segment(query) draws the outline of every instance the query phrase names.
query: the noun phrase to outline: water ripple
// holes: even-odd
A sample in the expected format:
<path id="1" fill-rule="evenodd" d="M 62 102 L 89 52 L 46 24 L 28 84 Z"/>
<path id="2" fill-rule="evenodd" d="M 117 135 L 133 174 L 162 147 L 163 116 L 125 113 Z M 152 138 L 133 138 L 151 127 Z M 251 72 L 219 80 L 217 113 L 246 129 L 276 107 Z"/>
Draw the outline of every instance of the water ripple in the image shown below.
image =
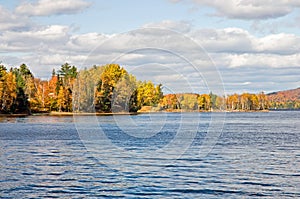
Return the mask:
<path id="1" fill-rule="evenodd" d="M 300 198 L 300 125 L 299 120 L 300 112 L 284 112 L 284 118 L 281 112 L 270 113 L 229 113 L 223 132 L 216 145 L 209 155 L 205 157 L 199 157 L 199 149 L 205 136 L 210 116 L 204 114 L 195 139 L 190 147 L 182 156 L 175 160 L 158 157 L 126 157 L 108 146 L 106 151 L 88 151 L 79 138 L 75 127 L 70 118 L 52 118 L 53 123 L 46 123 L 45 118 L 23 118 L 20 123 L 0 123 L 0 198 L 99 198 L 103 197 L 116 198 L 261 198 Z M 110 137 L 117 146 L 126 148 L 126 150 L 139 151 L 156 144 L 158 149 L 174 138 L 176 126 L 166 125 L 161 134 L 145 139 L 139 139 L 121 134 L 114 127 Z M 114 168 L 110 168 L 101 158 L 102 153 L 106 153 L 105 158 L 110 156 L 119 159 Z M 100 117 L 99 120 L 109 133 L 109 127 L 114 126 L 113 117 Z M 161 123 L 158 113 L 151 122 Z M 179 121 L 178 114 L 172 114 L 172 119 Z M 144 120 L 143 116 L 133 116 L 137 120 Z M 189 114 L 190 118 L 194 114 Z"/>

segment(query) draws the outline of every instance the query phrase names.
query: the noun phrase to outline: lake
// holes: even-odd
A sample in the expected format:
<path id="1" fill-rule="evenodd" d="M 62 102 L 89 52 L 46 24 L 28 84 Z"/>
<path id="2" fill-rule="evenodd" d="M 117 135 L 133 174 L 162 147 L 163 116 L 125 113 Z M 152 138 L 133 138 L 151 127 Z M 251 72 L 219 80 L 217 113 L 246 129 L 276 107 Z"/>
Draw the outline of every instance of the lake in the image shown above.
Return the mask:
<path id="1" fill-rule="evenodd" d="M 300 198 L 300 111 L 270 111 L 272 112 L 230 113 L 171 113 L 107 116 L 73 116 L 65 117 L 43 116 L 33 116 L 18 118 L 0 118 L 0 198 L 95 198 L 104 197 L 127 198 L 281 198 Z"/>

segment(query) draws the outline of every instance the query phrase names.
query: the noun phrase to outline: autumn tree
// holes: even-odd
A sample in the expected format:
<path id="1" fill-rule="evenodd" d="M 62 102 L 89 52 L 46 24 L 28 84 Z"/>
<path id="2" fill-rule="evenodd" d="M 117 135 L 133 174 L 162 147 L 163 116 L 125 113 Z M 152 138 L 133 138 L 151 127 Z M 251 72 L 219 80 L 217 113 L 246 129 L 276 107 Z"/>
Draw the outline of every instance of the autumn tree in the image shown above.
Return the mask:
<path id="1" fill-rule="evenodd" d="M 95 105 L 100 103 L 98 102 L 99 98 L 99 85 L 101 76 L 104 70 L 104 66 L 98 66 L 94 65 L 92 68 L 88 69 L 84 69 L 80 71 L 79 72 L 73 87 L 73 111 L 78 112 L 95 112 Z"/>
<path id="2" fill-rule="evenodd" d="M 115 88 L 113 93 L 112 110 L 114 112 L 135 112 L 138 110 L 137 99 L 137 82 L 135 77 L 131 75 L 125 74 L 118 82 Z"/>
<path id="3" fill-rule="evenodd" d="M 227 109 L 230 110 L 235 110 L 239 109 L 240 105 L 239 96 L 238 94 L 235 94 L 227 96 L 226 103 L 227 101 Z"/>
<path id="4" fill-rule="evenodd" d="M 66 110 L 66 101 L 65 90 L 63 86 L 60 86 L 59 89 L 57 97 L 57 101 L 58 111 L 61 112 Z"/>
<path id="5" fill-rule="evenodd" d="M 179 103 L 180 103 L 180 105 L 181 109 L 192 110 L 197 110 L 198 108 L 198 95 L 196 94 L 183 94 Z"/>
<path id="6" fill-rule="evenodd" d="M 168 94 L 164 96 L 163 97 L 160 101 L 160 106 L 164 109 L 179 109 L 180 107 L 176 94 Z"/>
<path id="7" fill-rule="evenodd" d="M 45 80 L 37 79 L 39 78 L 34 78 L 34 83 L 36 87 L 36 95 L 37 97 L 35 98 L 36 102 L 34 105 L 32 101 L 30 101 L 32 111 L 37 112 L 45 112 L 50 110 L 51 100 L 50 102 L 49 89 L 49 82 Z"/>
<path id="8" fill-rule="evenodd" d="M 211 110 L 212 105 L 211 100 L 211 96 L 207 94 L 202 94 L 198 96 L 198 108 L 199 110 L 203 110 L 207 111 Z"/>
<path id="9" fill-rule="evenodd" d="M 137 103 L 139 108 L 141 108 L 143 106 L 157 106 L 160 100 L 163 96 L 162 89 L 162 85 L 160 84 L 156 86 L 150 81 L 144 81 L 142 82 L 138 82 L 137 95 Z"/>
<path id="10" fill-rule="evenodd" d="M 6 82 L 6 78 L 7 70 L 5 66 L 4 68 L 4 66 L 0 64 L 0 110 L 2 113 L 2 106 L 4 99 L 5 86 Z"/>
<path id="11" fill-rule="evenodd" d="M 15 101 L 17 97 L 17 91 L 16 78 L 13 72 L 11 71 L 7 73 L 5 73 L 2 71 L 4 76 L 1 77 L 1 83 L 2 87 L 1 90 L 1 112 L 6 113 L 14 113 L 15 111 Z"/>
<path id="12" fill-rule="evenodd" d="M 113 93 L 116 86 L 120 79 L 121 80 L 124 75 L 128 75 L 126 71 L 118 65 L 116 64 L 109 64 L 104 66 L 104 69 L 100 77 L 100 79 L 97 83 L 96 87 L 95 102 L 95 107 L 97 111 L 104 112 L 111 112 L 112 110 L 112 103 Z"/>
<path id="13" fill-rule="evenodd" d="M 60 111 L 70 112 L 73 110 L 72 103 L 72 97 L 73 99 L 72 93 L 74 82 L 78 74 L 77 69 L 75 66 L 71 66 L 70 64 L 66 63 L 64 64 L 63 64 L 58 72 L 57 77 L 55 93 L 54 95 L 55 99 L 52 104 L 53 104 L 53 108 L 57 108 Z M 52 75 L 56 74 L 53 70 Z"/>
<path id="14" fill-rule="evenodd" d="M 268 99 L 264 92 L 262 92 L 257 95 L 259 104 L 259 110 L 265 110 L 269 108 L 269 104 Z"/>

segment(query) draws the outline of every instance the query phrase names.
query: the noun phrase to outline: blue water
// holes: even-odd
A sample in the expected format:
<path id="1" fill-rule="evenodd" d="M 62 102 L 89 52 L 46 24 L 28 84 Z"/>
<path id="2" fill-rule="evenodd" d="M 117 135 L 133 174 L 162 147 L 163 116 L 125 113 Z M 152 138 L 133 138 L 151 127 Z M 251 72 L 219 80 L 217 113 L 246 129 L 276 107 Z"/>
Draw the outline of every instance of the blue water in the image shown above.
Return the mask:
<path id="1" fill-rule="evenodd" d="M 19 118 L 0 118 L 0 198 L 95 198 L 104 197 L 127 198 L 281 198 L 300 198 L 300 111 L 277 111 L 265 113 L 204 113 L 185 113 L 149 114 L 129 116 L 104 116 L 58 117 L 34 116 Z"/>

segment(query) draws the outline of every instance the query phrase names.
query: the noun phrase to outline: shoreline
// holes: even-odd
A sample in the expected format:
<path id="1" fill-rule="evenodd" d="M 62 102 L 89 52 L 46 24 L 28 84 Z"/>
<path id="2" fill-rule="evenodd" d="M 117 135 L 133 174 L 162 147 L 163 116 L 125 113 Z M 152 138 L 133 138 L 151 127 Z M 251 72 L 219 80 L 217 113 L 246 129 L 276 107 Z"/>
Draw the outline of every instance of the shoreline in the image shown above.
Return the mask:
<path id="1" fill-rule="evenodd" d="M 208 111 L 195 111 L 179 110 L 175 110 L 155 111 L 148 111 L 128 112 L 108 113 L 83 113 L 63 112 L 57 112 L 43 113 L 23 114 L 0 114 L 0 117 L 17 117 L 38 116 L 101 116 L 128 115 L 150 114 L 173 113 L 222 113 L 252 113 L 261 112 L 263 113 L 283 111 L 300 111 L 299 109 L 292 109 L 294 110 L 288 109 L 271 109 L 267 110 L 246 110 L 248 111 L 240 110 L 228 110 L 222 111 L 218 110 Z"/>
<path id="2" fill-rule="evenodd" d="M 46 115 L 51 116 L 104 116 L 121 115 L 136 115 L 140 113 L 130 112 L 126 112 L 110 113 L 85 113 L 63 112 L 51 112 Z"/>
<path id="3" fill-rule="evenodd" d="M 0 114 L 0 117 L 25 117 L 31 115 L 29 114 Z"/>

